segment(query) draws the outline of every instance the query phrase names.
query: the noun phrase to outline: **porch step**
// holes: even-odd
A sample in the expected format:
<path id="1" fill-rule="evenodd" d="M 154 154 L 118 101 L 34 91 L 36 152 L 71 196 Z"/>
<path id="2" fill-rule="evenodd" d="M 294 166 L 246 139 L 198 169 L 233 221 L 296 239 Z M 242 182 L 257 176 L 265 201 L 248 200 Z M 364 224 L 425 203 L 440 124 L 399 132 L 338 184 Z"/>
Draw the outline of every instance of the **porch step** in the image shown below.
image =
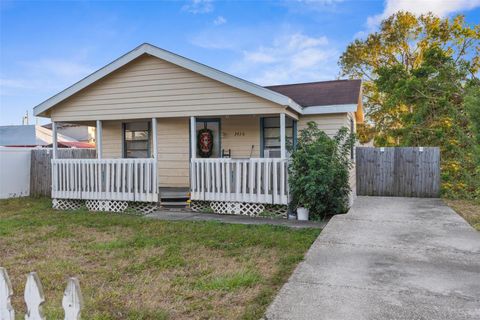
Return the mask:
<path id="1" fill-rule="evenodd" d="M 189 188 L 175 188 L 160 188 L 160 204 L 162 208 L 167 209 L 186 209 L 188 206 L 187 200 L 189 200 Z"/>
<path id="2" fill-rule="evenodd" d="M 163 199 L 188 199 L 189 197 L 189 189 L 187 188 L 168 188 L 162 187 L 164 188 L 160 188 L 160 198 Z"/>
<path id="3" fill-rule="evenodd" d="M 185 207 L 189 204 L 185 201 L 162 201 L 161 204 L 161 206 L 166 207 Z"/>

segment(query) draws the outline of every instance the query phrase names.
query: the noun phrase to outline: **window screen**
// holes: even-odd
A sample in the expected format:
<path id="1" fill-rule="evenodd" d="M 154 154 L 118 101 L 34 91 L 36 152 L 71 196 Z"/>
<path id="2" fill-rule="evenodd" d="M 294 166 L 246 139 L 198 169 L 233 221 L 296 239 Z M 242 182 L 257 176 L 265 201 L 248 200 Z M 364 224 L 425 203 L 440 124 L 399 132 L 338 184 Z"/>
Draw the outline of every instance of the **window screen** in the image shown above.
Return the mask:
<path id="1" fill-rule="evenodd" d="M 123 127 L 124 127 L 124 158 L 150 158 L 150 122 L 134 122 L 132 123 L 125 123 Z"/>
<path id="2" fill-rule="evenodd" d="M 265 156 L 265 150 L 280 150 L 280 117 L 267 117 L 263 119 L 263 150 Z M 293 144 L 294 132 L 294 120 L 286 116 L 286 144 Z"/>

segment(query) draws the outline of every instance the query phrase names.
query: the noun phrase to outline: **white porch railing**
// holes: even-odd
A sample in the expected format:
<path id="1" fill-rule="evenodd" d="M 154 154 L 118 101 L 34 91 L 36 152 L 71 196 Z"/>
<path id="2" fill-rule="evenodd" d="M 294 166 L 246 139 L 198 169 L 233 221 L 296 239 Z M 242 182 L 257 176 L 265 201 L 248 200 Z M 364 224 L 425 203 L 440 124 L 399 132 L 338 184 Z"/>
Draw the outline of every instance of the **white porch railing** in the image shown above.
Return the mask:
<path id="1" fill-rule="evenodd" d="M 158 196 L 156 163 L 155 159 L 52 159 L 52 198 L 63 199 L 106 200 L 138 201 L 149 202 L 158 202 Z"/>
<path id="2" fill-rule="evenodd" d="M 222 201 L 243 202 L 277 204 L 288 204 L 287 159 L 273 158 L 229 159 L 225 158 L 207 159 L 200 159 L 196 158 L 191 160 L 191 200 Z"/>

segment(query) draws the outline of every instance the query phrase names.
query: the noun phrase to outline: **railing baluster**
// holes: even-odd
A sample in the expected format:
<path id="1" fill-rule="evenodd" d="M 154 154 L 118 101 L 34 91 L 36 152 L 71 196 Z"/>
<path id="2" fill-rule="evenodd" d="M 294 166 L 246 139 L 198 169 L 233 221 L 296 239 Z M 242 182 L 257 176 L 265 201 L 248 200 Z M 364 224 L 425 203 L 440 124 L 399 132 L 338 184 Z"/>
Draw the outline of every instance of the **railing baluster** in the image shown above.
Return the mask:
<path id="1" fill-rule="evenodd" d="M 216 185 L 215 200 L 220 200 L 220 194 L 222 189 L 221 180 L 221 160 L 219 159 L 215 159 L 215 163 L 216 179 Z"/>
<path id="2" fill-rule="evenodd" d="M 241 192 L 240 188 L 241 184 L 241 162 L 235 161 L 237 162 L 232 163 L 232 167 L 234 164 L 235 168 L 235 201 L 242 201 L 241 196 Z"/>
<path id="3" fill-rule="evenodd" d="M 205 162 L 206 170 L 205 175 L 206 173 L 206 200 L 210 200 L 209 196 L 211 184 L 210 169 L 210 162 Z"/>
<path id="4" fill-rule="evenodd" d="M 216 188 L 216 180 L 217 182 L 216 175 L 216 162 L 214 161 L 210 163 L 211 165 L 211 182 L 212 184 L 211 189 L 210 200 L 215 200 Z"/>
<path id="5" fill-rule="evenodd" d="M 285 201 L 286 201 L 285 188 L 286 181 L 285 180 L 285 172 L 286 168 L 285 168 L 287 163 L 286 160 L 282 159 L 280 165 L 280 203 L 282 204 L 286 204 Z"/>
<path id="6" fill-rule="evenodd" d="M 278 174 L 277 167 L 278 161 L 279 160 L 275 159 L 274 160 L 272 163 L 272 180 L 272 203 L 277 204 L 278 204 Z"/>

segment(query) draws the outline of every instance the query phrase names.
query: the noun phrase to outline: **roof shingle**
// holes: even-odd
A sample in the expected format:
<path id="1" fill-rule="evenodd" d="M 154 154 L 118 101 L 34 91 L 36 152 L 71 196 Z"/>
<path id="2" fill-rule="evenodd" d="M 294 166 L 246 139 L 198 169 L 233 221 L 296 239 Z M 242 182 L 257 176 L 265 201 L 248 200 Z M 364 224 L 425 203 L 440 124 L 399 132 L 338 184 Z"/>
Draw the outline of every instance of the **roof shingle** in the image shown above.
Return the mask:
<path id="1" fill-rule="evenodd" d="M 333 81 L 328 81 L 304 83 L 269 86 L 264 87 L 289 97 L 303 107 L 314 106 L 321 106 L 347 104 L 358 104 L 361 87 L 361 80 L 335 80 Z"/>

